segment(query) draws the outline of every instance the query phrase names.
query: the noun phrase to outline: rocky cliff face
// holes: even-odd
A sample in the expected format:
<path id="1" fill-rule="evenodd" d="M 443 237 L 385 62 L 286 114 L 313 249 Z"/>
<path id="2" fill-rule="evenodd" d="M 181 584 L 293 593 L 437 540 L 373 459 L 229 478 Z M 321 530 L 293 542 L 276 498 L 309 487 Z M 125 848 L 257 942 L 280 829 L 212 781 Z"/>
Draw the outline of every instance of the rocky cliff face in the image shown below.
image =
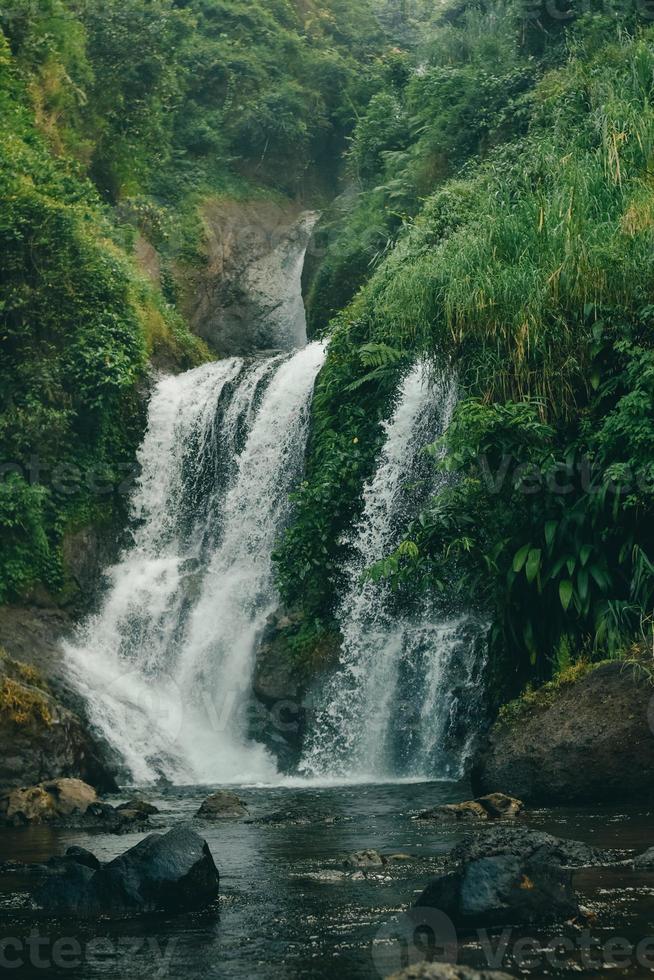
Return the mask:
<path id="1" fill-rule="evenodd" d="M 80 777 L 103 790 L 115 789 L 115 783 L 102 758 L 102 752 L 86 729 L 81 718 L 62 703 L 47 683 L 39 670 L 32 666 L 9 658 L 6 654 L 0 652 L 0 739 L 3 749 L 0 759 L 0 788 L 31 784 L 58 777 Z"/>
<path id="2" fill-rule="evenodd" d="M 205 231 L 206 266 L 200 270 L 180 272 L 183 293 L 182 306 L 194 332 L 201 337 L 221 356 L 252 353 L 263 350 L 286 349 L 302 345 L 306 340 L 306 323 L 301 291 L 301 279 L 305 253 L 317 215 L 290 203 L 281 205 L 270 201 L 242 201 L 209 199 L 201 206 L 201 216 Z"/>

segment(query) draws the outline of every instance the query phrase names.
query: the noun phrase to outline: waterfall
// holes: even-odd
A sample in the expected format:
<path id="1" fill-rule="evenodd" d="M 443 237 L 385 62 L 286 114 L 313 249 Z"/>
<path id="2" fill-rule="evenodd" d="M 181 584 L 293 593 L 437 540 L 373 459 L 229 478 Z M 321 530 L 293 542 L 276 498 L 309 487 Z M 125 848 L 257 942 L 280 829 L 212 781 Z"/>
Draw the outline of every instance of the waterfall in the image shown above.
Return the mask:
<path id="1" fill-rule="evenodd" d="M 415 513 L 421 493 L 437 493 L 445 476 L 431 474 L 422 449 L 445 431 L 456 403 L 456 385 L 452 378 L 435 374 L 419 361 L 401 383 L 392 417 L 385 423 L 385 439 L 372 480 L 364 487 L 362 516 L 349 539 L 351 556 L 345 569 L 346 586 L 337 616 L 343 640 L 340 666 L 322 690 L 300 768 L 308 775 L 354 779 L 395 778 L 399 776 L 429 777 L 458 775 L 466 746 L 456 736 L 457 727 L 470 731 L 462 721 L 477 688 L 477 662 L 470 620 L 447 613 L 429 598 L 413 613 L 399 611 L 389 584 L 361 578 L 365 570 L 395 549 L 408 519 Z"/>
<path id="2" fill-rule="evenodd" d="M 246 781 L 271 778 L 277 769 L 263 746 L 248 741 L 246 711 L 257 639 L 277 600 L 273 580 L 271 551 L 289 516 L 289 496 L 301 476 L 313 384 L 325 357 L 322 345 L 313 343 L 292 354 L 250 361 L 234 357 L 159 381 L 150 403 L 148 428 L 139 456 L 141 474 L 131 503 L 135 527 L 132 544 L 108 575 L 108 590 L 98 613 L 89 619 L 65 650 L 72 678 L 87 702 L 89 715 L 96 728 L 119 755 L 134 782 L 148 782 L 162 775 L 177 783 Z"/>

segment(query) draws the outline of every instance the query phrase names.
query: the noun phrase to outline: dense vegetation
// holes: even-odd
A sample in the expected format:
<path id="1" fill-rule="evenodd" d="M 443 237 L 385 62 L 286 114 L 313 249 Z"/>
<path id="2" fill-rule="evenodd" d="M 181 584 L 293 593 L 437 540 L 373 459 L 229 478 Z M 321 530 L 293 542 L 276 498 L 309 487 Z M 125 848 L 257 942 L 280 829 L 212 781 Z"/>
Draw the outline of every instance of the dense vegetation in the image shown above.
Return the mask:
<path id="1" fill-rule="evenodd" d="M 329 628 L 344 549 L 343 528 L 356 516 L 362 483 L 371 471 L 392 392 L 408 360 L 423 352 L 457 373 L 462 397 L 436 462 L 455 476 L 409 528 L 398 551 L 369 571 L 413 593 L 455 594 L 466 608 L 479 608 L 492 621 L 492 650 L 509 656 L 520 678 L 545 676 L 578 659 L 620 654 L 651 633 L 654 589 L 653 486 L 654 417 L 653 272 L 654 30 L 646 20 L 600 12 L 549 20 L 515 4 L 456 4 L 446 8 L 417 55 L 401 55 L 356 128 L 348 158 L 353 192 L 331 218 L 330 249 L 310 288 L 312 329 L 323 330 L 341 304 L 352 302 L 332 320 L 333 345 L 314 400 L 314 430 L 305 482 L 298 496 L 297 517 L 278 554 L 281 586 L 289 604 L 302 597 L 308 634 Z"/>
<path id="2" fill-rule="evenodd" d="M 276 556 L 285 603 L 304 611 L 299 646 L 331 632 L 347 541 L 342 532 L 355 520 L 402 372 L 420 355 L 456 373 L 462 396 L 443 446 L 433 447 L 434 466 L 448 467 L 453 478 L 405 532 L 401 546 L 368 573 L 389 578 L 402 595 L 442 594 L 489 617 L 493 651 L 509 656 L 520 678 L 547 677 L 572 661 L 622 654 L 651 631 L 654 588 L 654 416 L 653 277 L 654 29 L 642 11 L 573 4 L 566 14 L 512 0 L 401 4 L 347 0 L 6 0 L 0 11 L 0 197 L 0 464 L 0 602 L 24 597 L 38 581 L 66 596 L 65 541 L 77 527 L 120 524 L 141 432 L 149 362 L 184 368 L 209 356 L 176 309 L 178 262 L 202 263 L 201 202 L 210 196 L 292 196 L 313 204 L 336 193 L 343 149 L 348 148 L 339 195 L 321 223 L 327 253 L 312 260 L 308 288 L 310 329 L 331 334 L 330 356 L 317 384 L 307 468 L 292 524 Z M 134 244 L 144 238 L 158 248 L 162 287 L 144 277 L 133 260 Z"/>
<path id="3" fill-rule="evenodd" d="M 24 596 L 39 582 L 66 596 L 65 542 L 73 531 L 88 524 L 120 527 L 143 425 L 148 358 L 172 368 L 185 368 L 209 356 L 175 309 L 174 259 L 202 262 L 198 204 L 209 195 L 318 194 L 334 179 L 345 136 L 377 83 L 376 53 L 382 50 L 380 26 L 365 4 L 343 0 L 267 0 L 7 0 L 0 6 L 0 200 L 0 465 L 0 602 Z M 163 292 L 139 273 L 131 257 L 136 236 L 145 236 L 161 253 Z"/>

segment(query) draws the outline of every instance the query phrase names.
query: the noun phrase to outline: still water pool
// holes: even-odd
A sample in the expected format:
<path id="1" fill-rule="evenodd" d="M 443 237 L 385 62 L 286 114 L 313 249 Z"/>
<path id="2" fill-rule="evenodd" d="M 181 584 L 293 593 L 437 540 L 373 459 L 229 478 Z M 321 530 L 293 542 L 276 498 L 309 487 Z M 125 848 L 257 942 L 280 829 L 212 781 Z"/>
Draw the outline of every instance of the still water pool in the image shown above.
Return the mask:
<path id="1" fill-rule="evenodd" d="M 237 789 L 255 822 L 227 821 L 213 824 L 193 822 L 208 842 L 221 875 L 221 894 L 216 906 L 202 913 L 175 917 L 153 916 L 117 922 L 56 921 L 37 916 L 22 888 L 29 889 L 29 881 L 9 876 L 0 879 L 2 973 L 24 977 L 62 976 L 87 980 L 137 980 L 142 977 L 193 980 L 215 977 L 236 980 L 257 977 L 273 980 L 375 980 L 405 966 L 407 957 L 430 955 L 429 946 L 404 931 L 402 914 L 440 866 L 448 850 L 464 835 L 466 828 L 437 826 L 411 819 L 420 809 L 470 797 L 468 785 L 422 782 L 385 785 L 250 787 Z M 457 937 L 458 961 L 481 967 L 493 966 L 527 976 L 650 976 L 654 963 L 654 942 L 645 944 L 654 934 L 654 875 L 621 868 L 577 871 L 574 881 L 590 922 L 543 930 Z M 644 809 L 564 809 L 532 811 L 526 820 L 530 826 L 604 847 L 643 850 L 654 843 L 652 812 Z M 1 831 L 0 859 L 40 862 L 76 843 L 90 849 L 105 861 L 141 840 L 142 834 L 118 836 L 39 828 Z M 146 796 L 162 810 L 156 819 L 163 830 L 192 818 L 203 798 L 216 787 L 169 788 Z M 362 874 L 343 867 L 346 855 L 366 848 L 408 857 Z M 279 812 L 288 817 L 280 822 L 256 822 Z"/>

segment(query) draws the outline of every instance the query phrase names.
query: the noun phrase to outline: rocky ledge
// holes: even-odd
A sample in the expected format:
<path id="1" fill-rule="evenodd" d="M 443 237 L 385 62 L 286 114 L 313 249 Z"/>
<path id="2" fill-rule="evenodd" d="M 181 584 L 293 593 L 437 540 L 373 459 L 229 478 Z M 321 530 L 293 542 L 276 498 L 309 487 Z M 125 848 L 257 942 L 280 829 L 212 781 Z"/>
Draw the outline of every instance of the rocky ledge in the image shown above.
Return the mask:
<path id="1" fill-rule="evenodd" d="M 533 804 L 599 804 L 649 801 L 654 799 L 654 688 L 648 672 L 634 664 L 606 663 L 567 683 L 551 685 L 506 707 L 491 732 L 486 746 L 476 761 L 472 775 L 474 791 L 482 795 L 500 786 L 508 793 Z"/>
<path id="2" fill-rule="evenodd" d="M 79 716 L 63 704 L 36 667 L 12 659 L 0 650 L 0 739 L 3 749 L 0 759 L 0 787 L 11 787 L 23 783 L 34 783 L 59 777 L 78 777 L 104 791 L 112 791 L 117 788 L 113 776 L 103 761 L 101 750 Z"/>

